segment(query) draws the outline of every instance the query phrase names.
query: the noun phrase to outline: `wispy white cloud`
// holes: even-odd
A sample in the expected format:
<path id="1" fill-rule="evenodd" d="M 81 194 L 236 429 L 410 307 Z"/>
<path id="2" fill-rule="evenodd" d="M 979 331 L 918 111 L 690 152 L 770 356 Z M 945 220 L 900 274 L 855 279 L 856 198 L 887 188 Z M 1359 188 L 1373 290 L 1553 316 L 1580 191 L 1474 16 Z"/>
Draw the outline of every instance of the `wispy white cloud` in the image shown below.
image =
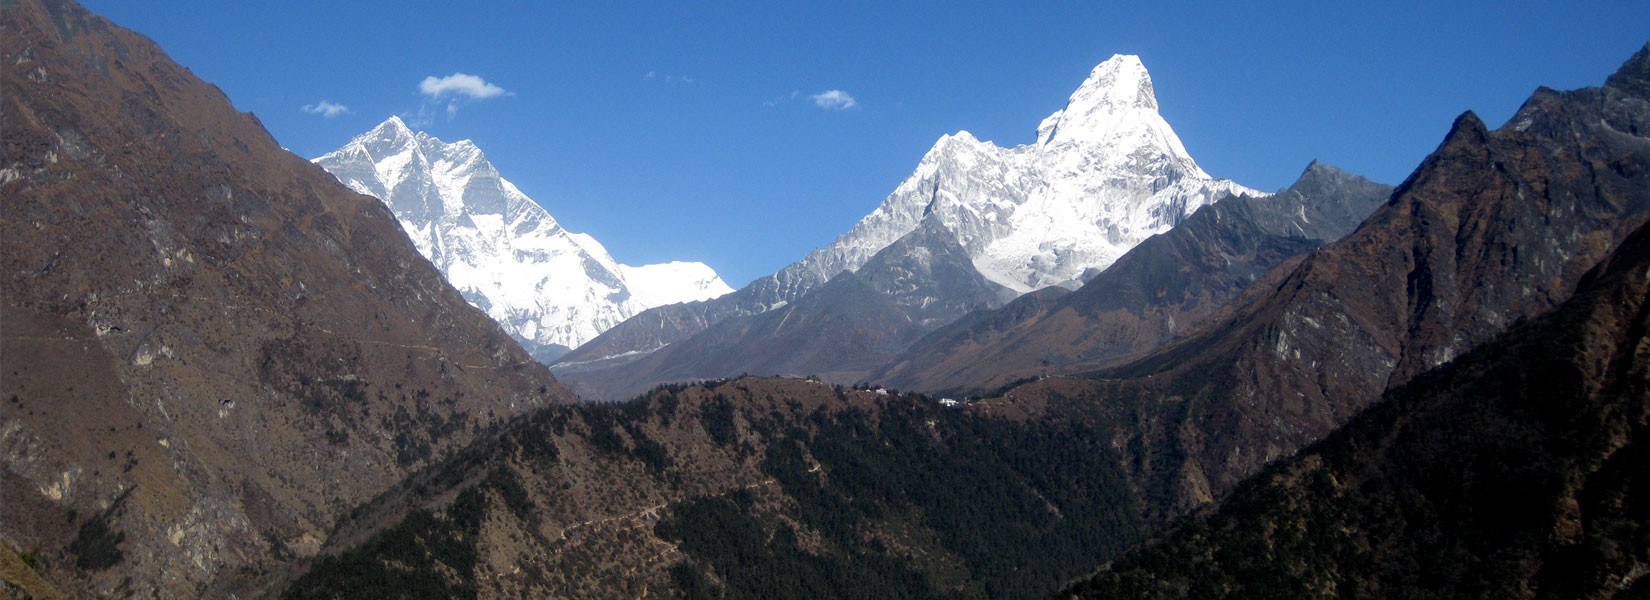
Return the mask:
<path id="1" fill-rule="evenodd" d="M 847 91 L 832 89 L 809 96 L 814 104 L 820 108 L 828 110 L 845 110 L 855 108 L 859 104 Z"/>
<path id="2" fill-rule="evenodd" d="M 798 99 L 801 95 L 800 90 L 793 90 L 787 95 L 781 95 L 762 103 L 767 107 L 773 107 L 786 102 Z"/>
<path id="3" fill-rule="evenodd" d="M 427 101 L 421 104 L 416 110 L 399 113 L 409 127 L 416 129 L 425 128 L 431 126 L 434 122 L 434 116 Z"/>
<path id="4" fill-rule="evenodd" d="M 438 98 L 449 95 L 459 95 L 478 100 L 487 99 L 509 94 L 504 88 L 489 82 L 478 76 L 461 73 L 455 73 L 445 77 L 428 76 L 419 85 L 420 92 L 425 95 Z"/>
<path id="5" fill-rule="evenodd" d="M 495 98 L 501 96 L 510 96 L 514 94 L 495 84 L 487 81 L 479 76 L 462 73 L 455 73 L 445 77 L 428 76 L 419 83 L 419 92 L 428 98 L 420 108 L 415 119 L 427 123 L 433 120 L 432 113 L 436 110 L 444 110 L 449 120 L 455 117 L 461 107 L 471 102 Z"/>
<path id="6" fill-rule="evenodd" d="M 644 77 L 644 79 L 651 80 L 661 80 L 668 84 L 677 83 L 691 84 L 697 82 L 694 78 L 684 75 L 661 74 L 656 71 L 649 71 Z"/>
<path id="7" fill-rule="evenodd" d="M 327 100 L 323 100 L 315 104 L 309 104 L 302 107 L 302 110 L 307 113 L 320 115 L 325 118 L 331 118 L 351 112 L 346 105 L 334 103 Z"/>

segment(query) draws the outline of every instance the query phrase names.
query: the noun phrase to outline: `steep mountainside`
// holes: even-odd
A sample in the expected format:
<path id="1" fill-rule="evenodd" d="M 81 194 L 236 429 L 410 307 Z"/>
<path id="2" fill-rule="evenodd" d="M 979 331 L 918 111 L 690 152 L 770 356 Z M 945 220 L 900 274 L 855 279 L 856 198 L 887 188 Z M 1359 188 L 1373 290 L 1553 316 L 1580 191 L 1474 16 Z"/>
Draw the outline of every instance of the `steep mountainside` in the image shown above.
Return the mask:
<path id="1" fill-rule="evenodd" d="M 908 349 L 869 379 L 906 389 L 969 393 L 996 388 L 1018 379 L 1048 374 L 1077 372 L 1153 350 L 1183 332 L 1194 331 L 1271 268 L 1349 233 L 1390 195 L 1393 189 L 1314 161 L 1294 184 L 1270 197 L 1231 197 L 1200 209 L 1168 232 L 1146 239 L 1074 293 L 1052 303 L 1041 297 L 1025 296 L 1006 308 L 973 314 L 935 332 Z"/>
<path id="2" fill-rule="evenodd" d="M 1459 118 L 1442 144 L 1357 231 L 1307 257 L 1290 273 L 1246 298 L 1209 328 L 1144 359 L 1099 373 L 1091 379 L 1022 385 L 1007 395 L 1024 402 L 1003 409 L 1094 411 L 1100 398 L 1110 419 L 1121 412 L 1130 423 L 1117 428 L 1135 433 L 1114 443 L 1137 450 L 1131 476 L 1148 490 L 1154 506 L 1192 507 L 1209 501 L 1267 463 L 1318 439 L 1379 398 L 1382 391 L 1444 363 L 1505 330 L 1512 323 L 1547 312 L 1572 293 L 1579 278 L 1650 215 L 1650 49 L 1639 52 L 1601 87 L 1565 92 L 1539 89 L 1503 128 L 1490 133 L 1471 112 Z"/>
<path id="3" fill-rule="evenodd" d="M 835 383 L 859 382 L 927 332 L 963 316 L 971 310 L 999 306 L 1015 293 L 981 276 L 951 232 L 936 218 L 930 218 L 915 230 L 883 249 L 856 271 L 844 273 L 798 299 L 768 312 L 726 319 L 697 334 L 650 353 L 580 365 L 568 363 L 557 365 L 560 373 L 584 398 L 612 400 L 631 398 L 660 383 L 751 374 L 762 375 L 816 375 Z"/>
<path id="4" fill-rule="evenodd" d="M 873 256 L 932 217 L 951 231 L 978 271 L 996 283 L 1021 293 L 1052 285 L 1077 286 L 1085 274 L 1105 267 L 1141 240 L 1172 227 L 1200 207 L 1226 195 L 1253 191 L 1228 181 L 1212 179 L 1197 166 L 1159 113 L 1150 77 L 1137 57 L 1118 55 L 1096 66 L 1062 109 L 1041 122 L 1036 143 L 1004 148 L 962 132 L 942 137 L 922 159 L 914 172 L 874 211 L 831 244 L 733 294 L 712 301 L 660 308 L 638 315 L 631 324 L 621 324 L 564 359 L 580 363 L 652 351 L 696 333 L 724 319 L 764 312 L 797 300 L 841 272 L 856 270 Z"/>
<path id="5" fill-rule="evenodd" d="M 1384 401 L 1325 440 L 1239 486 L 1219 511 L 1177 526 L 1156 543 L 1131 552 L 1067 591 L 1073 596 L 1113 598 L 1390 597 L 1415 598 L 1641 598 L 1650 595 L 1650 538 L 1643 530 L 1650 517 L 1650 351 L 1650 228 L 1643 228 L 1585 283 L 1577 296 L 1552 315 L 1517 326 L 1505 336 L 1388 393 Z"/>
<path id="6" fill-rule="evenodd" d="M 394 117 L 315 161 L 356 191 L 382 199 L 400 221 L 417 247 L 471 303 L 484 310 L 541 361 L 549 362 L 636 313 L 655 306 L 714 298 L 733 291 L 706 264 L 681 262 L 633 267 L 617 263 L 593 237 L 566 230 L 542 207 L 505 180 L 472 142 L 465 140 L 449 144 L 421 132 L 412 132 L 398 117 Z"/>
<path id="7" fill-rule="evenodd" d="M 7 0 L 0 3 L 0 274 L 0 528 L 0 542 L 30 553 L 44 577 L 71 596 L 221 597 L 256 589 L 267 570 L 317 551 L 337 517 L 506 417 L 572 397 L 495 324 L 465 302 L 418 253 L 381 202 L 350 192 L 320 168 L 282 150 L 253 116 L 236 112 L 222 93 L 169 60 L 153 43 L 62 0 Z"/>

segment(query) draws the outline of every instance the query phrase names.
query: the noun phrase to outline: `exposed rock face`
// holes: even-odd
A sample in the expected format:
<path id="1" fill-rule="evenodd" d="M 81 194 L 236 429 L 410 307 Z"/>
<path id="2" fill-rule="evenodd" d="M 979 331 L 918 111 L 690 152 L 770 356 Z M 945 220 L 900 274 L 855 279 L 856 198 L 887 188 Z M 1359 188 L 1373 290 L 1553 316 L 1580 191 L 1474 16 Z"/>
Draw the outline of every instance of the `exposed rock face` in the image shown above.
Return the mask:
<path id="1" fill-rule="evenodd" d="M 976 309 L 1000 305 L 1016 295 L 1015 291 L 994 282 L 976 269 L 965 249 L 956 240 L 955 236 L 938 218 L 930 217 L 917 228 L 877 253 L 854 273 L 872 288 L 889 297 L 912 322 L 917 331 L 926 331 L 948 323 Z"/>
<path id="2" fill-rule="evenodd" d="M 660 383 L 741 375 L 816 375 L 831 383 L 858 383 L 921 336 L 974 310 L 999 306 L 1015 293 L 981 275 L 951 232 L 936 218 L 930 218 L 915 230 L 880 251 L 855 272 L 845 272 L 795 301 L 763 313 L 729 318 L 655 352 L 636 355 L 629 361 L 607 360 L 584 364 L 561 363 L 559 370 L 585 398 L 616 400 L 633 397 Z"/>
<path id="3" fill-rule="evenodd" d="M 941 137 L 909 176 L 879 207 L 829 245 L 733 294 L 710 301 L 657 308 L 619 325 L 562 359 L 567 363 L 584 363 L 650 352 L 690 336 L 722 320 L 765 312 L 795 301 L 842 272 L 858 270 L 877 253 L 933 218 L 950 231 L 981 275 L 1019 294 L 1052 285 L 1077 286 L 1084 275 L 1105 267 L 1141 240 L 1174 226 L 1198 208 L 1229 194 L 1257 193 L 1230 181 L 1213 179 L 1197 166 L 1158 111 L 1150 77 L 1136 56 L 1117 55 L 1095 67 L 1061 110 L 1041 122 L 1036 143 L 1005 148 L 963 132 Z"/>
<path id="4" fill-rule="evenodd" d="M 1325 440 L 1239 486 L 1219 510 L 1174 528 L 1156 542 L 1131 552 L 1066 591 L 1073 596 L 1107 598 L 1374 597 L 1435 598 L 1584 598 L 1643 597 L 1650 589 L 1644 567 L 1650 542 L 1641 532 L 1650 510 L 1650 340 L 1650 228 L 1643 228 L 1581 285 L 1579 293 L 1552 315 L 1519 325 L 1504 336 L 1389 392 L 1383 401 Z"/>
<path id="5" fill-rule="evenodd" d="M 400 221 L 417 247 L 471 303 L 491 316 L 539 360 L 548 363 L 636 313 L 654 306 L 713 298 L 733 291 L 709 267 L 701 263 L 676 262 L 635 267 L 618 263 L 594 237 L 566 230 L 541 206 L 500 175 L 475 144 L 467 140 L 449 143 L 409 128 L 396 116 L 338 149 L 314 160 L 354 190 L 382 199 Z"/>
<path id="6" fill-rule="evenodd" d="M 338 516 L 506 417 L 571 396 L 481 312 L 469 306 L 416 251 L 392 216 L 377 200 L 350 192 L 323 170 L 282 150 L 252 116 L 236 112 L 222 93 L 169 60 L 153 43 L 64 0 L 0 2 L 0 114 L 5 124 L 0 157 L 0 361 L 0 539 L 18 549 L 38 549 L 38 566 L 52 583 L 74 596 L 222 597 L 258 589 L 267 570 L 317 551 Z"/>
<path id="7" fill-rule="evenodd" d="M 1292 186 L 1269 197 L 1231 197 L 1200 209 L 1171 230 L 1145 240 L 1075 292 L 1056 301 L 1028 295 L 993 313 L 972 314 L 925 337 L 869 378 L 904 389 L 968 393 L 994 389 L 1018 379 L 1049 374 L 1078 372 L 1156 349 L 1182 333 L 1196 330 L 1271 268 L 1349 233 L 1390 195 L 1392 188 L 1313 162 Z"/>
<path id="8" fill-rule="evenodd" d="M 1471 112 L 1459 118 L 1442 144 L 1357 231 L 1305 258 L 1298 266 L 1212 323 L 1208 329 L 1145 359 L 1101 372 L 1075 390 L 1030 384 L 1010 393 L 1038 405 L 1090 410 L 1100 398 L 1128 434 L 1115 443 L 1137 449 L 1135 479 L 1160 506 L 1186 508 L 1211 500 L 1263 465 L 1320 438 L 1378 399 L 1382 391 L 1441 365 L 1502 332 L 1517 321 L 1545 313 L 1570 296 L 1578 280 L 1650 216 L 1650 99 L 1633 83 L 1650 57 L 1649 49 L 1636 55 L 1603 87 L 1564 92 L 1540 89 L 1503 128 L 1490 133 Z"/>

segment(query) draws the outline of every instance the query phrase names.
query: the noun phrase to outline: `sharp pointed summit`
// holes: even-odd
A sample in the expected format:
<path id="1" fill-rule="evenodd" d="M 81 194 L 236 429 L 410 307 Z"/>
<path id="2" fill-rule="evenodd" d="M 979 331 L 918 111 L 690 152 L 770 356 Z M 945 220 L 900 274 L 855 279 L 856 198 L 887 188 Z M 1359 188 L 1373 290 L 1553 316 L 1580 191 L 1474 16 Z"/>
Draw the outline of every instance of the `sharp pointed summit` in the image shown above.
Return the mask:
<path id="1" fill-rule="evenodd" d="M 956 240 L 978 274 L 1015 295 L 1050 286 L 1078 287 L 1087 274 L 1098 273 L 1142 240 L 1169 229 L 1201 207 L 1230 194 L 1266 195 L 1231 181 L 1212 178 L 1197 166 L 1158 111 L 1151 80 L 1138 56 L 1117 55 L 1093 68 L 1061 110 L 1040 123 L 1037 143 L 1004 147 L 962 131 L 940 137 L 908 177 L 873 211 L 829 245 L 727 297 L 712 302 L 660 310 L 618 327 L 565 360 L 558 371 L 569 378 L 579 378 L 572 368 L 590 370 L 603 359 L 637 356 L 691 336 L 724 319 L 760 313 L 796 302 L 841 273 L 859 270 L 874 256 L 931 219 Z"/>
<path id="2" fill-rule="evenodd" d="M 1150 75 L 1136 55 L 1115 55 L 1093 69 L 1087 78 L 1069 98 L 1066 106 L 1045 119 L 1038 128 L 1038 144 L 1067 140 L 1081 140 L 1088 134 L 1115 126 L 1120 118 L 1130 113 L 1157 113 L 1158 107 Z"/>
<path id="3" fill-rule="evenodd" d="M 1084 272 L 1105 267 L 1140 240 L 1169 228 L 1199 207 L 1230 193 L 1264 194 L 1226 180 L 1215 180 L 1197 166 L 1169 125 L 1160 116 L 1150 76 L 1137 56 L 1116 55 L 1096 66 L 1061 109 L 1038 125 L 1038 143 L 1005 148 L 962 131 L 940 138 L 911 175 L 879 208 L 831 245 L 813 253 L 792 268 L 809 268 L 822 279 L 859 266 L 872 255 L 913 229 L 932 212 L 954 233 L 985 276 L 1020 293 L 1052 285 L 1075 286 Z"/>
<path id="4" fill-rule="evenodd" d="M 642 310 L 664 304 L 712 298 L 733 291 L 708 266 L 692 261 L 636 267 L 620 264 L 591 236 L 567 231 L 544 209 L 501 176 L 478 146 L 467 139 L 452 143 L 412 130 L 398 117 L 394 116 L 335 151 L 314 160 L 354 190 L 380 198 L 395 214 L 416 246 L 473 304 L 487 312 L 541 360 L 549 361 Z"/>
<path id="5" fill-rule="evenodd" d="M 410 136 L 414 134 L 399 115 L 391 115 L 382 123 L 370 132 L 379 135 L 386 134 Z"/>
<path id="6" fill-rule="evenodd" d="M 1088 159 L 1119 165 L 1129 162 L 1140 163 L 1159 159 L 1174 163 L 1177 168 L 1200 178 L 1208 178 L 1191 157 L 1173 130 L 1161 116 L 1150 75 L 1136 55 L 1115 55 L 1093 69 L 1088 77 L 1070 97 L 1065 107 L 1049 116 L 1039 125 L 1037 145 L 1048 151 L 1076 152 Z"/>
<path id="7" fill-rule="evenodd" d="M 1098 99 L 1098 103 L 1120 108 L 1138 108 L 1154 111 L 1158 109 L 1150 75 L 1138 56 L 1118 54 L 1097 65 L 1072 97 L 1070 105 L 1078 105 L 1080 100 L 1087 103 Z"/>
<path id="8" fill-rule="evenodd" d="M 1631 57 L 1613 74 L 1606 80 L 1606 86 L 1644 98 L 1650 98 L 1650 44 L 1649 42 Z"/>

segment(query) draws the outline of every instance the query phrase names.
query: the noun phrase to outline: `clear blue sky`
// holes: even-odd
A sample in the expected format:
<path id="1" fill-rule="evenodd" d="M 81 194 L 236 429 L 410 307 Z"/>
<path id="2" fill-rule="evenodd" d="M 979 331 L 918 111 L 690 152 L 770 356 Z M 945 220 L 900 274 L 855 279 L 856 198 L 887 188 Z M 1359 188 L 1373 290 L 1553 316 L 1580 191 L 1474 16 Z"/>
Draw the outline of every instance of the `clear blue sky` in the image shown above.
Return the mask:
<path id="1" fill-rule="evenodd" d="M 1185 2 L 553 2 L 224 2 L 220 0 L 91 0 L 89 8 L 158 41 L 177 61 L 224 90 L 241 110 L 255 112 L 282 144 L 306 158 L 323 154 L 394 114 L 424 115 L 424 130 L 445 140 L 473 139 L 507 177 L 569 227 L 595 236 L 623 263 L 701 259 L 737 288 L 825 244 L 875 207 L 911 170 L 938 136 L 964 129 L 1005 146 L 1031 142 L 1039 120 L 1059 107 L 1092 66 L 1115 53 L 1138 54 L 1152 74 L 1163 114 L 1206 172 L 1267 191 L 1285 186 L 1314 158 L 1387 183 L 1398 183 L 1436 145 L 1454 117 L 1469 108 L 1496 127 L 1539 85 L 1565 89 L 1597 84 L 1650 38 L 1650 2 L 1189 3 Z M 420 82 L 457 73 L 475 75 L 503 92 L 485 99 L 421 94 Z M 856 101 L 851 108 L 830 111 L 809 98 L 840 89 Z M 326 117 L 322 101 L 348 108 Z"/>

